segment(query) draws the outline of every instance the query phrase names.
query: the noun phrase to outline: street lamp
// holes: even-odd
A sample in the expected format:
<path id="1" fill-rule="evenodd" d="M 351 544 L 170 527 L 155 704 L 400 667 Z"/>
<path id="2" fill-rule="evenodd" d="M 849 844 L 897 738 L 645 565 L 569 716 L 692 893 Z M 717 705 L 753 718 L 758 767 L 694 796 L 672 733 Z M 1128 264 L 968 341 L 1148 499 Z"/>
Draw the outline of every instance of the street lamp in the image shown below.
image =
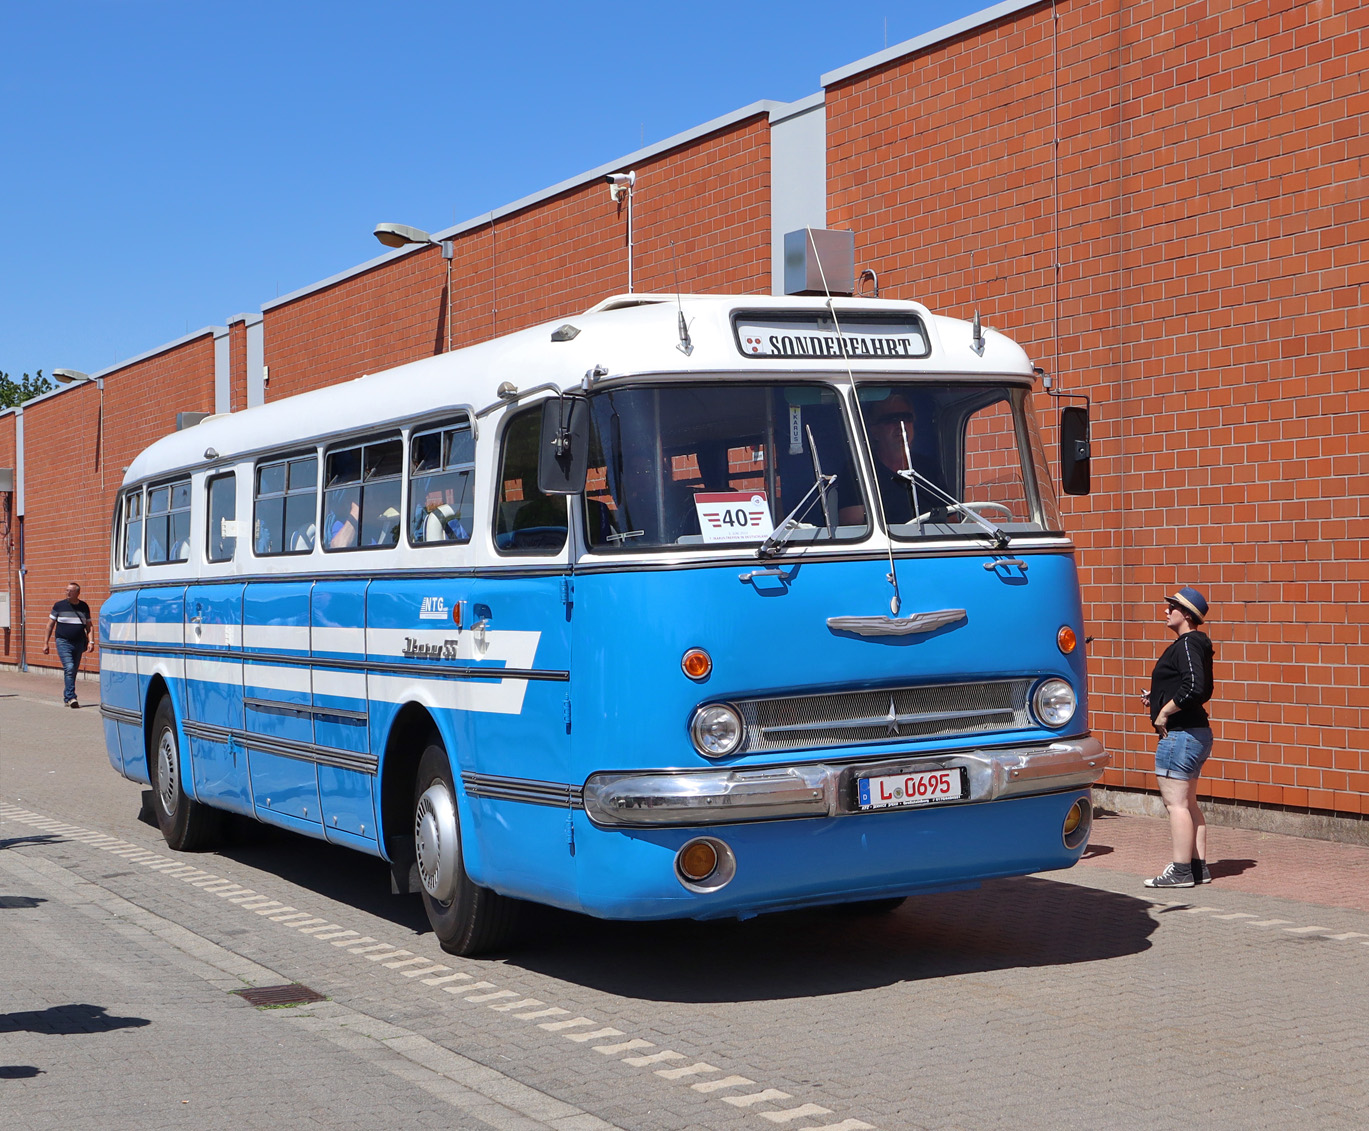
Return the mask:
<path id="1" fill-rule="evenodd" d="M 413 245 L 432 245 L 440 247 L 446 264 L 447 325 L 446 342 L 446 352 L 451 351 L 452 337 L 452 296 L 451 273 L 454 254 L 454 240 L 436 241 L 428 232 L 403 224 L 381 223 L 376 225 L 373 234 L 386 247 L 397 248 Z"/>
<path id="2" fill-rule="evenodd" d="M 105 488 L 103 433 L 103 378 L 94 378 L 83 372 L 71 369 L 57 368 L 52 371 L 52 376 L 61 386 L 94 382 L 99 390 L 100 398 L 97 429 L 97 443 L 102 492 Z"/>

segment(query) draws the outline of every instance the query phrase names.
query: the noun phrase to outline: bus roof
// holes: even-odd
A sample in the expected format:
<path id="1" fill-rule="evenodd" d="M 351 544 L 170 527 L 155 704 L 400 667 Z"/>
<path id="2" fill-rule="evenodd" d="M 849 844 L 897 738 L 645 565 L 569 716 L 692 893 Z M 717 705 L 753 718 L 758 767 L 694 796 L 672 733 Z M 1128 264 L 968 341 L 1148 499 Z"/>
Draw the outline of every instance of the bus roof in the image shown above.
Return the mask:
<path id="1" fill-rule="evenodd" d="M 498 400 L 500 386 L 509 383 L 524 391 L 549 383 L 571 390 L 594 368 L 607 378 L 632 374 L 691 373 L 774 378 L 777 374 L 846 372 L 848 361 L 838 354 L 814 356 L 812 343 L 833 336 L 820 325 L 834 311 L 848 340 L 865 335 L 879 352 L 849 357 L 852 372 L 1032 377 L 1027 354 L 1009 338 L 984 327 L 982 354 L 975 349 L 972 323 L 933 315 L 919 303 L 890 300 L 847 298 L 826 299 L 788 296 L 720 296 L 628 294 L 607 299 L 581 315 L 562 318 L 477 344 L 230 414 L 217 415 L 154 442 L 134 459 L 123 480 L 127 484 L 256 452 L 307 444 L 316 439 L 469 406 L 478 410 Z M 775 331 L 780 354 L 745 356 L 741 326 Z M 905 350 L 899 329 L 922 326 L 921 350 Z M 680 333 L 681 316 L 688 331 L 688 353 Z M 879 339 L 895 339 L 895 345 L 881 345 Z"/>

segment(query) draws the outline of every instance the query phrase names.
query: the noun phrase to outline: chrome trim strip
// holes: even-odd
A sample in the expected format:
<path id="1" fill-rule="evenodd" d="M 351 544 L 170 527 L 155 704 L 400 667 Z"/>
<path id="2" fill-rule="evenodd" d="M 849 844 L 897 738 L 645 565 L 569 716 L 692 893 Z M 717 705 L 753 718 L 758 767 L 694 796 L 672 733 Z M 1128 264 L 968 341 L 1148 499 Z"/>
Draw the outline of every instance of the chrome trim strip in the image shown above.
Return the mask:
<path id="1" fill-rule="evenodd" d="M 370 720 L 367 712 L 289 703 L 245 696 L 243 700 L 244 707 L 268 712 L 290 714 L 299 717 L 317 718 L 321 717 L 341 719 L 345 721 L 365 723 Z"/>
<path id="2" fill-rule="evenodd" d="M 726 770 L 602 773 L 591 775 L 583 790 L 585 812 L 595 824 L 605 827 L 705 826 L 768 819 L 845 816 L 858 813 L 857 779 L 935 769 L 962 769 L 970 785 L 965 798 L 934 804 L 966 804 L 1085 787 L 1096 781 L 1111 760 L 1098 739 L 1087 736 L 1064 741 L 994 750 L 972 750 L 834 765 L 823 763 Z M 898 808 L 873 811 L 881 814 Z"/>
<path id="3" fill-rule="evenodd" d="M 234 743 L 247 749 L 336 768 L 358 771 L 373 776 L 378 773 L 379 758 L 376 754 L 340 750 L 315 744 L 253 734 L 234 728 L 221 727 L 210 724 L 182 721 L 182 728 L 187 735 L 211 741 Z"/>
<path id="4" fill-rule="evenodd" d="M 966 619 L 967 613 L 965 609 L 944 609 L 914 614 L 908 617 L 898 618 L 886 616 L 845 616 L 828 618 L 826 622 L 829 629 L 834 632 L 849 632 L 868 637 L 897 636 L 930 632 L 947 624 Z"/>
<path id="5" fill-rule="evenodd" d="M 101 703 L 100 710 L 102 717 L 125 723 L 141 726 L 143 721 L 142 712 L 116 707 Z"/>
<path id="6" fill-rule="evenodd" d="M 462 783 L 469 797 L 485 798 L 564 808 L 583 809 L 582 789 L 571 784 L 512 778 L 465 771 L 462 775 Z"/>

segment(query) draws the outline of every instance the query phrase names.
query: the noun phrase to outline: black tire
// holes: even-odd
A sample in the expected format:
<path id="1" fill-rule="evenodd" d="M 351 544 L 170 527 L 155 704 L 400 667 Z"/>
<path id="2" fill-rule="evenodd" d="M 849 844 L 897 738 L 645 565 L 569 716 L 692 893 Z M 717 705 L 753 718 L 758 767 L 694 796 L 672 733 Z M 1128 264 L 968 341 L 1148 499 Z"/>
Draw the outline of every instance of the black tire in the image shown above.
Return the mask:
<path id="1" fill-rule="evenodd" d="M 435 735 L 429 739 L 419 763 L 412 806 L 414 847 L 425 911 L 442 948 L 449 953 L 468 957 L 505 947 L 516 931 L 520 903 L 473 882 L 465 872 L 454 783 L 446 751 Z M 438 831 L 441 823 L 433 819 L 434 804 L 437 808 L 450 807 L 447 832 Z M 451 836 L 451 845 L 440 843 L 445 836 Z M 425 795 L 436 788 L 437 792 L 424 801 Z M 450 875 L 443 872 L 443 865 L 450 869 Z"/>
<path id="2" fill-rule="evenodd" d="M 149 775 L 152 787 L 152 808 L 159 828 L 169 847 L 181 851 L 202 851 L 214 848 L 219 842 L 222 826 L 222 813 L 188 797 L 181 785 L 181 760 L 175 715 L 170 698 L 165 696 L 159 701 L 154 713 L 148 756 Z"/>

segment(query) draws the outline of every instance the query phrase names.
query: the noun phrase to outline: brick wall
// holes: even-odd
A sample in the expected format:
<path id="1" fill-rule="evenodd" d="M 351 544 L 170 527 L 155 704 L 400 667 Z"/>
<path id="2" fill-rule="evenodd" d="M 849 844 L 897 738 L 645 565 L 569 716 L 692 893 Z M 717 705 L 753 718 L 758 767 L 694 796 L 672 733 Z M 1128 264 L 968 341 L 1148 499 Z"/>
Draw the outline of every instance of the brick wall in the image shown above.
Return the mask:
<path id="1" fill-rule="evenodd" d="M 1218 653 L 1217 748 L 1202 789 L 1211 797 L 1369 814 L 1369 752 L 1363 499 L 1369 491 L 1369 401 L 1360 372 L 1367 364 L 1365 154 L 1369 8 L 1340 0 L 1310 4 L 1163 1 L 1046 4 L 829 87 L 829 225 L 855 229 L 860 262 L 878 268 L 885 292 L 966 317 L 976 306 L 1074 391 L 1093 396 L 1094 495 L 1063 503 L 1080 552 L 1091 663 L 1094 727 L 1115 754 L 1107 785 L 1149 788 L 1153 736 L 1136 697 L 1168 635 L 1160 624 L 1160 597 L 1187 582 L 1208 592 Z"/>
<path id="2" fill-rule="evenodd" d="M 769 291 L 769 138 L 766 118 L 751 118 L 638 164 L 634 213 L 634 290 L 642 292 L 680 288 L 690 291 Z M 615 207 L 603 182 L 596 180 L 457 235 L 452 271 L 453 348 L 579 312 L 628 287 L 625 216 Z M 432 245 L 265 311 L 265 360 L 271 375 L 266 397 L 273 400 L 442 352 L 446 344 L 446 265 L 438 247 Z"/>
<path id="3" fill-rule="evenodd" d="M 25 522 L 28 610 L 27 659 L 30 665 L 60 667 L 55 650 L 45 656 L 42 649 L 50 603 L 62 598 L 69 580 L 82 584 L 82 595 L 96 615 L 109 592 L 108 546 L 113 505 L 126 467 L 145 446 L 174 429 L 177 411 L 212 411 L 214 404 L 214 338 L 208 331 L 203 336 L 104 376 L 103 483 L 101 472 L 100 391 L 92 381 L 30 404 L 24 409 L 26 517 Z M 96 670 L 99 655 L 83 662 L 83 669 Z"/>
<path id="4" fill-rule="evenodd" d="M 17 508 L 17 495 L 0 496 L 0 592 L 9 593 L 11 629 L 0 629 L 0 663 L 17 663 L 19 633 L 19 596 L 17 571 L 19 559 Z M 13 469 L 17 479 L 16 436 L 16 413 L 0 415 L 0 467 Z"/>

